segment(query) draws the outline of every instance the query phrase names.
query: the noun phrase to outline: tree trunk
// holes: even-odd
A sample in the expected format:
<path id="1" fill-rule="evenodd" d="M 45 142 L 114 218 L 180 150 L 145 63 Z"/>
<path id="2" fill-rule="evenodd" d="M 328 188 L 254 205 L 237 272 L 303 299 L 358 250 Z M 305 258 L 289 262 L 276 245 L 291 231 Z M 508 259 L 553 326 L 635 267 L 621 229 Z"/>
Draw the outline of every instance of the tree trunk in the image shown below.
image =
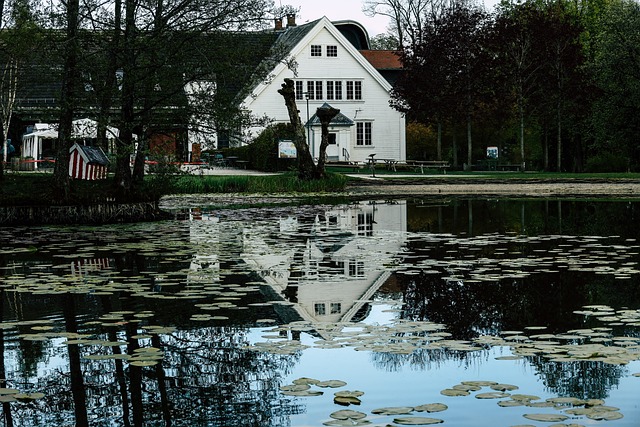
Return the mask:
<path id="1" fill-rule="evenodd" d="M 471 117 L 470 113 L 467 117 L 467 146 L 468 144 L 467 151 L 468 149 L 467 158 L 467 170 L 471 170 L 472 164 L 472 140 Z"/>
<path id="2" fill-rule="evenodd" d="M 562 172 L 561 166 L 562 144 L 562 130 L 561 119 L 560 104 L 560 100 L 558 100 L 557 121 L 557 172 Z"/>
<path id="3" fill-rule="evenodd" d="M 456 134 L 454 129 L 452 137 L 452 141 L 453 161 L 453 166 L 454 168 L 458 168 L 458 162 L 457 143 L 457 139 Z"/>
<path id="4" fill-rule="evenodd" d="M 116 74 L 119 67 L 118 53 L 121 48 L 121 26 L 122 0 L 116 0 L 114 4 L 114 21 L 113 36 L 108 50 L 109 54 L 106 75 L 106 80 L 101 93 L 97 130 L 97 145 L 102 148 L 105 152 L 109 152 L 112 147 L 109 147 L 109 139 L 111 135 L 107 135 L 107 127 L 111 122 L 110 111 L 113 105 L 113 96 L 117 89 L 117 81 Z"/>
<path id="5" fill-rule="evenodd" d="M 525 159 L 524 136 L 525 123 L 524 122 L 524 107 L 523 102 L 524 102 L 522 93 L 522 88 L 520 88 L 519 101 L 519 108 L 520 130 L 519 128 L 520 149 L 521 171 L 524 172 L 526 166 Z"/>
<path id="6" fill-rule="evenodd" d="M 321 142 L 319 150 L 319 158 L 316 170 L 316 178 L 325 178 L 325 168 L 326 150 L 329 144 L 329 125 L 331 121 L 341 110 L 330 107 L 319 107 L 316 112 L 321 124 Z"/>
<path id="7" fill-rule="evenodd" d="M 132 177 L 133 183 L 138 186 L 143 183 L 145 170 L 145 159 L 147 150 L 149 146 L 149 141 L 150 135 L 148 131 L 151 120 L 152 106 L 152 99 L 154 92 L 154 87 L 157 82 L 152 78 L 148 78 L 144 88 L 144 111 L 141 122 L 143 130 L 142 135 L 138 142 L 138 147 L 134 162 Z M 151 36 L 152 40 L 160 40 L 164 25 L 163 21 L 164 7 L 163 1 L 157 1 L 154 16 L 154 25 Z M 151 60 L 150 68 L 159 62 L 157 57 L 158 55 L 157 51 L 153 50 L 150 52 Z"/>
<path id="8" fill-rule="evenodd" d="M 438 120 L 437 125 L 437 160 L 440 161 L 442 160 L 442 125 L 440 121 L 441 120 Z"/>
<path id="9" fill-rule="evenodd" d="M 315 165 L 306 139 L 305 130 L 300 119 L 298 110 L 295 99 L 295 90 L 293 80 L 289 79 L 285 79 L 278 92 L 283 96 L 291 124 L 294 130 L 293 142 L 297 150 L 298 178 L 308 180 L 315 179 L 317 175 Z"/>
<path id="10" fill-rule="evenodd" d="M 122 116 L 120 134 L 120 138 L 117 145 L 117 161 L 115 177 L 115 181 L 117 186 L 123 194 L 127 195 L 131 188 L 131 182 L 132 180 L 130 162 L 130 155 L 134 145 L 133 140 L 134 114 L 135 92 L 135 78 L 134 74 L 135 62 L 135 14 L 136 0 L 125 0 L 125 8 L 124 53 L 122 87 Z"/>
<path id="11" fill-rule="evenodd" d="M 69 165 L 69 150 L 72 144 L 71 138 L 72 126 L 75 110 L 77 92 L 76 88 L 79 81 L 78 59 L 79 49 L 78 33 L 79 21 L 79 0 L 68 0 L 67 5 L 67 26 L 65 54 L 65 61 L 63 73 L 61 95 L 60 100 L 61 110 L 56 153 L 56 160 L 53 177 L 55 190 L 60 200 L 67 200 L 70 194 Z"/>

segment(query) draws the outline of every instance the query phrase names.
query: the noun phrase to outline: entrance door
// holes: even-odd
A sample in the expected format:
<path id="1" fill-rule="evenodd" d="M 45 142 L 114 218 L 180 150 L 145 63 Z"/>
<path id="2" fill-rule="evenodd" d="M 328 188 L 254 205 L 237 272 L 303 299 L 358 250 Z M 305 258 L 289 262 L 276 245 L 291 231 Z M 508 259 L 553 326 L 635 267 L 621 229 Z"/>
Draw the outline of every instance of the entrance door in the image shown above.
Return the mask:
<path id="1" fill-rule="evenodd" d="M 327 161 L 338 161 L 344 159 L 340 159 L 340 155 L 339 148 L 337 141 L 337 133 L 329 133 L 329 144 L 326 151 Z"/>

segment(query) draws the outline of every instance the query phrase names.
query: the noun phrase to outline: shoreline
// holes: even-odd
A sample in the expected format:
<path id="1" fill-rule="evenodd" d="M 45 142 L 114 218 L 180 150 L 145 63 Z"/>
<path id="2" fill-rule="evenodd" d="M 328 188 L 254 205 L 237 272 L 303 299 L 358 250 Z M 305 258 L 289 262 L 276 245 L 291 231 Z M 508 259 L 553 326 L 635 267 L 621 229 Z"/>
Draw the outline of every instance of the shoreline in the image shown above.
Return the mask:
<path id="1" fill-rule="evenodd" d="M 401 194 L 413 196 L 420 195 L 428 196 L 433 195 L 480 196 L 542 197 L 596 197 L 619 198 L 640 197 L 640 181 L 634 180 L 624 180 L 572 181 L 568 180 L 558 181 L 542 181 L 528 180 L 505 182 L 496 182 L 492 180 L 485 182 L 456 182 L 455 179 L 445 180 L 437 180 L 414 182 L 387 180 L 375 181 L 369 180 L 364 184 L 350 184 L 346 191 L 350 194 L 359 196 L 370 195 L 392 195 Z"/>

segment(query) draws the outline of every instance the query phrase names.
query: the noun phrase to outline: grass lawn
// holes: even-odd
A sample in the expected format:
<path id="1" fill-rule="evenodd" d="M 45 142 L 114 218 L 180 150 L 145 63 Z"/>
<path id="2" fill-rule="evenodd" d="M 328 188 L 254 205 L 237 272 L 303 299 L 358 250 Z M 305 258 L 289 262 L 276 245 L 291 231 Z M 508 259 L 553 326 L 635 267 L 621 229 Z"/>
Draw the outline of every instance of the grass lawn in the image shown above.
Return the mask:
<path id="1" fill-rule="evenodd" d="M 159 199 L 162 195 L 175 194 L 235 193 L 315 193 L 343 191 L 349 179 L 341 174 L 329 174 L 327 179 L 316 181 L 300 181 L 292 172 L 279 175 L 267 176 L 202 176 L 183 174 L 170 175 L 166 174 L 146 176 L 143 186 L 124 200 L 117 190 L 112 179 L 97 181 L 71 180 L 71 199 L 64 204 L 69 205 L 83 205 L 118 201 L 139 202 Z M 53 186 L 53 174 L 46 173 L 22 172 L 4 174 L 0 183 L 0 206 L 49 206 L 63 204 L 55 194 Z"/>

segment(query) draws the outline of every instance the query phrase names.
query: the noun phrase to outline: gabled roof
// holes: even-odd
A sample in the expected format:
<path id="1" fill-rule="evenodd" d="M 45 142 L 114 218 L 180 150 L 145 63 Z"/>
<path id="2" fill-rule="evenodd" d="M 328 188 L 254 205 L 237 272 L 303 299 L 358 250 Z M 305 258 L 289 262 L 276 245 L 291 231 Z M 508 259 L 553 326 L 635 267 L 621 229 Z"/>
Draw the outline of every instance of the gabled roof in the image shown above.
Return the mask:
<path id="1" fill-rule="evenodd" d="M 360 53 L 378 70 L 401 70 L 403 67 L 400 57 L 400 52 L 392 50 L 360 50 Z"/>
<path id="2" fill-rule="evenodd" d="M 352 126 L 356 123 L 341 113 L 339 113 L 330 121 L 330 126 Z M 317 126 L 321 125 L 319 117 L 315 113 L 309 120 L 305 126 Z M 324 103 L 320 108 L 332 108 L 328 103 Z"/>
<path id="3" fill-rule="evenodd" d="M 105 166 L 109 164 L 109 160 L 102 149 L 98 147 L 86 146 L 74 143 L 70 150 L 71 153 L 74 150 L 78 150 L 81 155 L 84 159 L 87 164 L 95 164 Z"/>
<path id="4" fill-rule="evenodd" d="M 355 60 L 387 91 L 391 90 L 391 85 L 375 68 L 375 67 L 364 58 L 355 47 L 328 18 L 324 17 L 320 19 L 297 27 L 289 27 L 283 32 L 281 37 L 284 43 L 279 45 L 280 37 L 274 46 L 279 46 L 287 50 L 289 56 L 294 58 L 301 53 L 308 40 L 313 38 L 321 31 L 325 29 L 331 33 L 336 40 L 340 42 L 343 48 L 352 55 Z M 249 95 L 244 98 L 244 105 L 250 105 L 253 99 L 268 87 L 269 83 L 263 81 L 255 87 Z M 280 61 L 271 71 L 271 75 L 278 75 L 284 71 L 289 65 L 284 61 Z M 287 36 L 286 32 L 294 33 Z"/>

